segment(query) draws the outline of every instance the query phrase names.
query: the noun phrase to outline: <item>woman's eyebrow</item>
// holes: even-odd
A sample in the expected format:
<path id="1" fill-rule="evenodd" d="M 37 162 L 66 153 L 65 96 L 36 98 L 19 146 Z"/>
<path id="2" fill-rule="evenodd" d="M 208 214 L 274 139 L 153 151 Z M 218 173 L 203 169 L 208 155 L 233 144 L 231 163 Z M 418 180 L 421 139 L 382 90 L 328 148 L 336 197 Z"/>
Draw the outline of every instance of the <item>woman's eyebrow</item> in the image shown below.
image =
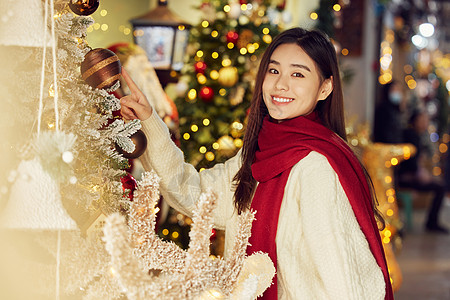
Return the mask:
<path id="1" fill-rule="evenodd" d="M 291 64 L 292 67 L 295 67 L 303 69 L 309 72 L 311 72 L 310 68 L 305 65 L 299 64 Z M 270 64 L 280 65 L 280 63 L 278 61 L 274 60 L 270 60 L 269 63 Z"/>

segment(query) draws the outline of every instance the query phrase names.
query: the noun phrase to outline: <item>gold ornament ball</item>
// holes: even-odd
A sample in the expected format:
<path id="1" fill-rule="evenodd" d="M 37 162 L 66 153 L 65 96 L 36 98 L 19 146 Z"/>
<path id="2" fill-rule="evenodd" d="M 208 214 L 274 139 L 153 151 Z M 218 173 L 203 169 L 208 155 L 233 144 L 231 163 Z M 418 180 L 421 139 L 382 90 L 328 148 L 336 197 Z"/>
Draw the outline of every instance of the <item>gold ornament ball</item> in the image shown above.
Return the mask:
<path id="1" fill-rule="evenodd" d="M 114 86 L 118 82 L 121 75 L 121 66 L 120 61 L 117 55 L 109 49 L 98 48 L 90 51 L 85 55 L 85 59 L 81 64 L 81 73 L 84 81 L 93 88 L 104 89 L 108 89 Z"/>
<path id="2" fill-rule="evenodd" d="M 130 137 L 132 141 L 135 145 L 135 149 L 133 152 L 129 153 L 125 151 L 118 146 L 116 144 L 116 148 L 118 152 L 122 154 L 124 158 L 130 159 L 134 159 L 140 157 L 145 151 L 147 147 L 147 139 L 143 131 L 139 130 L 137 132 Z"/>
<path id="3" fill-rule="evenodd" d="M 218 80 L 220 84 L 224 87 L 231 87 L 235 85 L 237 83 L 238 79 L 238 71 L 236 67 L 232 67 L 231 66 L 227 67 L 224 67 L 219 70 L 219 76 Z"/>

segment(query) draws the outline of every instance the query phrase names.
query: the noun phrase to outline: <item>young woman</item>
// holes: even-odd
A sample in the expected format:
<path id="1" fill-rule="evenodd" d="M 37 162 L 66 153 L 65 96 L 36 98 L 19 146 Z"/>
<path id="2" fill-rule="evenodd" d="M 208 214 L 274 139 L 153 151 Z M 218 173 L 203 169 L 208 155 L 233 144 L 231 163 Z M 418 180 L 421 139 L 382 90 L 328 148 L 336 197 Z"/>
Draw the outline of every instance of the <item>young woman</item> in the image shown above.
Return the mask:
<path id="1" fill-rule="evenodd" d="M 146 168 L 153 168 L 161 178 L 162 194 L 171 205 L 189 216 L 201 192 L 210 187 L 218 194 L 218 205 L 215 211 L 215 225 L 226 232 L 225 248 L 229 246 L 237 229 L 237 214 L 249 208 L 257 210 L 248 252 L 263 251 L 269 253 L 278 270 L 274 283 L 263 295 L 263 299 L 393 299 L 389 276 L 374 214 L 374 206 L 367 180 L 359 162 L 345 142 L 342 92 L 335 50 L 328 38 L 319 32 L 293 28 L 282 33 L 274 39 L 263 55 L 257 76 L 243 147 L 239 153 L 225 163 L 199 173 L 191 165 L 184 162 L 183 153 L 171 142 L 166 126 L 152 110 L 146 99 L 126 73 L 123 74 L 133 93 L 121 99 L 123 117 L 130 119 L 139 118 L 149 141 L 148 149 L 140 159 Z"/>

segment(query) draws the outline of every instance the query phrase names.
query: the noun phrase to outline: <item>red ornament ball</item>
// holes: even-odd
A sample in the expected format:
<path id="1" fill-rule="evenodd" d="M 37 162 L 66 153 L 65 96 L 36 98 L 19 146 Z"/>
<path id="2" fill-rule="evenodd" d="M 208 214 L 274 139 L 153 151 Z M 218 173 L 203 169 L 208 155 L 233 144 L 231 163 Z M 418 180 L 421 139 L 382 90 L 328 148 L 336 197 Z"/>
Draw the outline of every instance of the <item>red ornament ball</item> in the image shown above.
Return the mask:
<path id="1" fill-rule="evenodd" d="M 200 61 L 196 63 L 195 63 L 194 67 L 196 72 L 199 73 L 204 74 L 207 67 L 206 63 L 202 62 L 204 61 Z"/>
<path id="2" fill-rule="evenodd" d="M 137 183 L 135 179 L 132 175 L 128 173 L 128 174 L 120 178 L 122 184 L 122 188 L 124 192 L 128 192 L 128 195 L 124 194 L 124 197 L 128 197 L 130 201 L 133 201 L 133 194 L 136 189 L 137 185 Z"/>
<path id="3" fill-rule="evenodd" d="M 210 87 L 205 86 L 201 88 L 199 94 L 200 98 L 205 102 L 211 102 L 211 101 L 214 97 L 214 93 L 212 88 Z"/>
<path id="4" fill-rule="evenodd" d="M 145 151 L 147 146 L 147 139 L 143 131 L 139 130 L 137 132 L 130 137 L 135 146 L 135 150 L 131 153 L 129 153 L 125 151 L 118 146 L 116 144 L 116 148 L 118 152 L 122 154 L 125 158 L 129 159 L 133 159 L 137 158 L 142 155 Z"/>
<path id="5" fill-rule="evenodd" d="M 119 58 L 115 53 L 108 49 L 97 48 L 90 51 L 85 55 L 85 59 L 81 64 L 81 72 L 83 80 L 93 88 L 104 89 L 108 89 L 114 86 L 118 82 L 121 75 L 121 66 Z"/>
<path id="6" fill-rule="evenodd" d="M 228 43 L 232 43 L 234 44 L 238 41 L 239 35 L 237 32 L 233 31 L 229 31 L 226 36 L 227 41 Z"/>
<path id="7" fill-rule="evenodd" d="M 69 0 L 68 4 L 73 13 L 84 16 L 90 15 L 96 11 L 99 6 L 99 0 Z"/>

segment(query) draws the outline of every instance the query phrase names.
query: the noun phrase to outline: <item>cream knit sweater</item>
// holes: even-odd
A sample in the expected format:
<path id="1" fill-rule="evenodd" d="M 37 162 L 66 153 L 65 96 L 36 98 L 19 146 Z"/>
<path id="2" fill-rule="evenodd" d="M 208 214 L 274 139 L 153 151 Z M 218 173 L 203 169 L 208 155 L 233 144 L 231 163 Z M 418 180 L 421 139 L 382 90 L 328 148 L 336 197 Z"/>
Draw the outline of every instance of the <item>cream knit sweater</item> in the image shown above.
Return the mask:
<path id="1" fill-rule="evenodd" d="M 324 156 L 316 152 L 312 152 L 293 167 L 287 182 L 280 211 L 276 240 L 277 250 L 278 299 L 340 299 L 351 300 L 384 299 L 385 285 L 382 272 L 370 251 L 367 240 L 360 229 L 350 204 L 335 172 Z M 154 169 L 161 178 L 161 192 L 167 202 L 177 210 L 192 217 L 192 210 L 202 191 L 211 187 L 218 196 L 217 206 L 215 210 L 214 221 L 217 228 L 225 230 L 225 251 L 231 244 L 237 229 L 237 215 L 233 203 L 232 179 L 240 167 L 240 153 L 223 164 L 219 164 L 208 170 L 197 172 L 193 166 L 184 162 L 184 155 L 171 140 L 166 125 L 154 112 L 151 117 L 142 123 L 142 128 L 148 139 L 148 146 L 146 152 L 140 158 L 145 170 Z"/>

